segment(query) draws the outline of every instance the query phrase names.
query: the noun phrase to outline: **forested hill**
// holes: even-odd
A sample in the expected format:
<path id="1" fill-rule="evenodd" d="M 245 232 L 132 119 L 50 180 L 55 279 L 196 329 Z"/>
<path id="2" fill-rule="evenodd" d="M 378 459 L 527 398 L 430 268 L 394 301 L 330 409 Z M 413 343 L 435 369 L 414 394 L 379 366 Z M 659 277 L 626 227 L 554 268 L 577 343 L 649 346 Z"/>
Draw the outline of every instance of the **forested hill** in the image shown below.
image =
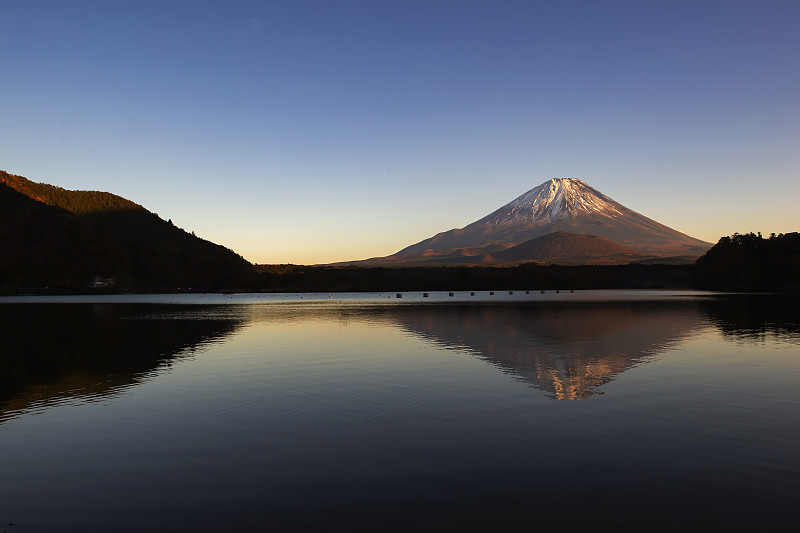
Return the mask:
<path id="1" fill-rule="evenodd" d="M 697 284 L 703 288 L 723 290 L 739 290 L 750 291 L 755 290 L 800 292 L 800 233 L 794 232 L 785 234 L 773 234 L 765 239 L 760 233 L 737 234 L 723 238 L 702 257 L 697 260 Z"/>
<path id="2" fill-rule="evenodd" d="M 166 221 L 135 203 L 110 193 L 65 190 L 51 185 L 41 184 L 3 172 L 0 188 L 0 290 L 13 290 L 48 287 L 74 290 L 89 288 L 99 283 L 113 285 L 114 290 L 173 290 L 179 288 L 214 290 L 240 287 L 251 283 L 255 274 L 252 265 L 229 249 L 198 237 Z"/>
<path id="3" fill-rule="evenodd" d="M 120 196 L 108 192 L 94 191 L 69 190 L 49 184 L 34 182 L 24 177 L 8 173 L 0 169 L 0 182 L 5 184 L 24 195 L 50 206 L 56 206 L 76 214 L 81 214 L 98 211 L 126 209 L 144 209 L 142 206 Z"/>

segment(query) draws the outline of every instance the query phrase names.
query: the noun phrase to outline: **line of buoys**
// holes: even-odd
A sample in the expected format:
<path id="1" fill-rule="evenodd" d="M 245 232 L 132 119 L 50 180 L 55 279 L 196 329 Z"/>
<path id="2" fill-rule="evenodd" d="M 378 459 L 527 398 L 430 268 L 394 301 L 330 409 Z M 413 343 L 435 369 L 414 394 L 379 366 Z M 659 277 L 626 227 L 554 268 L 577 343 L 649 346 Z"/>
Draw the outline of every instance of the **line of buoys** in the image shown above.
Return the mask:
<path id="1" fill-rule="evenodd" d="M 403 293 L 396 293 L 395 298 L 399 299 L 403 298 Z M 422 297 L 427 298 L 429 297 L 429 293 L 425 292 L 426 293 L 422 293 Z M 477 293 L 475 291 L 471 291 L 469 295 L 474 297 Z M 455 293 L 450 291 L 448 294 L 449 297 L 454 297 Z M 496 291 L 489 291 L 489 296 L 494 296 Z M 509 290 L 507 295 L 513 295 L 515 291 Z M 525 290 L 525 294 L 528 295 L 532 292 L 529 290 Z M 546 290 L 540 290 L 540 294 L 546 294 Z M 570 288 L 569 292 L 574 294 L 575 290 Z M 557 293 L 562 292 L 558 289 L 553 292 Z M 353 294 L 353 297 L 358 297 L 358 294 Z M 331 299 L 331 294 L 327 296 Z M 391 298 L 391 296 L 387 296 L 387 298 Z M 288 298 L 288 295 L 284 296 Z"/>

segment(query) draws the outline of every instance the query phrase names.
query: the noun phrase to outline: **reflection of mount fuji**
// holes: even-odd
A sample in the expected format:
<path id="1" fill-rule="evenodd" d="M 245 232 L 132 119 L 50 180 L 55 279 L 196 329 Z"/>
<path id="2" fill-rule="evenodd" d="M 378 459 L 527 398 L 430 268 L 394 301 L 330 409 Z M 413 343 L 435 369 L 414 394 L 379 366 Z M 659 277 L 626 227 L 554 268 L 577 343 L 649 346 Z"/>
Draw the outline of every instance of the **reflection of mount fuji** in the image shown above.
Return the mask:
<path id="1" fill-rule="evenodd" d="M 626 370 L 673 346 L 705 323 L 705 318 L 695 305 L 684 302 L 678 304 L 622 303 L 618 302 L 536 306 L 474 306 L 444 309 L 433 307 L 399 310 L 392 315 L 406 329 L 448 347 L 466 349 L 557 399 L 582 399 L 599 392 L 598 388 Z"/>

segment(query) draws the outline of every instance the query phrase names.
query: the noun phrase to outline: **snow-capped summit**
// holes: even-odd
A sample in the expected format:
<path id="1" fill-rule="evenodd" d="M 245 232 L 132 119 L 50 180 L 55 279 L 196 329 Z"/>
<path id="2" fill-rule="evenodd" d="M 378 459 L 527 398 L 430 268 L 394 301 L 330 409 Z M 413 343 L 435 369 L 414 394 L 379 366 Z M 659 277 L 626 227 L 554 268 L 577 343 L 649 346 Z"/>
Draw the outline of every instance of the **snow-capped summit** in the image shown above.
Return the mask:
<path id="1" fill-rule="evenodd" d="M 552 178 L 484 217 L 462 228 L 446 231 L 408 247 L 389 257 L 396 258 L 419 255 L 433 258 L 455 253 L 471 255 L 505 249 L 548 234 L 558 232 L 599 236 L 630 248 L 638 253 L 654 256 L 700 256 L 712 245 L 686 235 L 635 212 L 601 193 L 581 180 L 574 178 Z"/>
<path id="2" fill-rule="evenodd" d="M 553 222 L 582 214 L 602 213 L 609 216 L 622 215 L 624 207 L 591 187 L 579 179 L 573 178 L 554 178 L 534 188 L 477 222 L 489 225 L 496 225 L 512 223 L 524 223 Z"/>

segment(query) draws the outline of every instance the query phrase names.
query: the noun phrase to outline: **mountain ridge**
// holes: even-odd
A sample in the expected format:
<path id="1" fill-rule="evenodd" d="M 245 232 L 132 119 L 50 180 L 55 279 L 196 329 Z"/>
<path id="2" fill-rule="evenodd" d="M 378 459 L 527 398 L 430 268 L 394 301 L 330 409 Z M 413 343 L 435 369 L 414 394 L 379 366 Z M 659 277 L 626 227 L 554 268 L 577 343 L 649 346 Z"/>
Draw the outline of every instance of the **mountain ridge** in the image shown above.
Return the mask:
<path id="1" fill-rule="evenodd" d="M 229 249 L 191 234 L 131 201 L 113 194 L 96 191 L 71 191 L 0 171 L 0 249 L 4 250 L 5 260 L 0 263 L 0 287 L 89 288 L 102 277 L 102 283 L 134 288 L 221 287 L 247 282 L 254 273 L 252 265 Z"/>
<path id="2" fill-rule="evenodd" d="M 125 209 L 134 210 L 139 209 L 144 211 L 144 207 L 132 201 L 110 192 L 98 191 L 71 190 L 45 183 L 35 182 L 24 177 L 0 170 L 0 182 L 30 198 L 50 206 L 59 207 L 75 214 L 83 214 L 98 211 Z"/>
<path id="3" fill-rule="evenodd" d="M 406 257 L 448 255 L 460 250 L 463 255 L 475 255 L 479 249 L 489 246 L 509 247 L 551 233 L 560 231 L 573 234 L 596 235 L 632 249 L 637 253 L 659 257 L 680 256 L 699 257 L 713 245 L 689 236 L 631 210 L 576 178 L 552 178 L 487 215 L 464 227 L 438 233 L 432 237 L 406 247 L 384 259 Z"/>

